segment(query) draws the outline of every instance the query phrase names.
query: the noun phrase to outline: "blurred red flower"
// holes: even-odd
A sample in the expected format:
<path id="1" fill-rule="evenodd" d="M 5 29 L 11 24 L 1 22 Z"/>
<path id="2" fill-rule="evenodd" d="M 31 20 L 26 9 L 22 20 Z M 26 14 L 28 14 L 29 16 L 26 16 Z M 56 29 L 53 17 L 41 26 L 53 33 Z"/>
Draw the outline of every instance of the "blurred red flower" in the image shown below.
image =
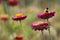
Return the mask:
<path id="1" fill-rule="evenodd" d="M 16 40 L 23 40 L 23 36 L 18 35 L 13 39 Z"/>
<path id="2" fill-rule="evenodd" d="M 7 21 L 5 20 L 8 20 L 8 15 L 1 15 L 0 19 L 1 17 L 1 20 Z"/>
<path id="3" fill-rule="evenodd" d="M 43 22 L 36 24 L 32 24 L 32 28 L 35 30 L 42 30 L 47 29 L 48 23 L 49 22 Z"/>
<path id="4" fill-rule="evenodd" d="M 0 4 L 2 1 L 4 0 L 0 0 Z"/>
<path id="5" fill-rule="evenodd" d="M 13 6 L 18 5 L 18 0 L 8 0 L 7 4 L 8 2 L 8 5 Z"/>

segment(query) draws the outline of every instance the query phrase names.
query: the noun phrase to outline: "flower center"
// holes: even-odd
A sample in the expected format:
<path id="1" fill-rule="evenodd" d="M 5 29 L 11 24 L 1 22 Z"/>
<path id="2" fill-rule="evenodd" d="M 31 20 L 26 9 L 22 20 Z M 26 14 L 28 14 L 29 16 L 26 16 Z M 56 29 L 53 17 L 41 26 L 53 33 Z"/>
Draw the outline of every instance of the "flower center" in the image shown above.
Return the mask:
<path id="1" fill-rule="evenodd" d="M 15 15 L 17 16 L 23 16 L 23 14 L 22 13 L 18 13 L 18 14 Z"/>
<path id="2" fill-rule="evenodd" d="M 43 24 L 43 22 L 38 22 L 38 24 Z"/>
<path id="3" fill-rule="evenodd" d="M 0 17 L 2 18 L 8 18 L 8 15 L 4 15 L 2 16 Z"/>

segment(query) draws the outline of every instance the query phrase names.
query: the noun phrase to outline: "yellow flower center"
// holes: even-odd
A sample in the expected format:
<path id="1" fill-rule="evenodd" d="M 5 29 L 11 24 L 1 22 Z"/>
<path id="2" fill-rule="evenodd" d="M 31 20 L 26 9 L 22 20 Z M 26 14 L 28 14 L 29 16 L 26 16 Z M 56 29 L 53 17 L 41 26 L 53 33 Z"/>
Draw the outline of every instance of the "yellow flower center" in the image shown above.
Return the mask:
<path id="1" fill-rule="evenodd" d="M 23 16 L 23 14 L 22 13 L 18 13 L 18 14 L 15 15 L 17 16 Z"/>
<path id="2" fill-rule="evenodd" d="M 36 24 L 42 24 L 44 22 L 39 22 Z"/>
<path id="3" fill-rule="evenodd" d="M 8 15 L 2 15 L 1 18 L 8 18 Z"/>

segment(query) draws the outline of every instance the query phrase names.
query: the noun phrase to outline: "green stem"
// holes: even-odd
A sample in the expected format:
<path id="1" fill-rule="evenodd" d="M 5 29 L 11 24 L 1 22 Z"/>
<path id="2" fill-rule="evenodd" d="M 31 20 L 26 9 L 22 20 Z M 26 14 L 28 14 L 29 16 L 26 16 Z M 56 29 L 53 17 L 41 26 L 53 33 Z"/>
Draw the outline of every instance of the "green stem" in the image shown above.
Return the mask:
<path id="1" fill-rule="evenodd" d="M 49 40 L 52 40 L 51 37 L 50 27 L 49 29 L 48 27 L 49 36 Z"/>
<path id="2" fill-rule="evenodd" d="M 25 32 L 23 27 L 22 24 L 21 19 L 20 21 L 20 25 L 23 33 L 24 32 Z"/>
<path id="3" fill-rule="evenodd" d="M 44 35 L 42 30 L 41 29 L 42 39 L 40 40 L 45 40 Z"/>
<path id="4" fill-rule="evenodd" d="M 17 35 L 21 35 L 22 33 L 22 27 L 21 29 L 22 25 L 21 20 L 17 22 L 20 23 L 20 24 L 17 29 Z"/>
<path id="5" fill-rule="evenodd" d="M 20 19 L 20 25 L 22 28 L 22 23 Z"/>
<path id="6" fill-rule="evenodd" d="M 3 2 L 3 8 L 5 13 L 7 13 L 7 11 L 5 2 Z"/>
<path id="7" fill-rule="evenodd" d="M 9 7 L 6 2 L 4 2 L 2 3 L 5 14 L 10 14 L 9 9 Z"/>
<path id="8" fill-rule="evenodd" d="M 49 40 L 52 40 L 51 36 L 50 27 L 50 23 L 47 18 L 47 22 L 49 23 L 48 29 L 49 35 Z"/>
<path id="9" fill-rule="evenodd" d="M 21 35 L 23 31 L 22 23 L 20 19 L 20 27 L 19 30 L 21 28 L 20 32 L 21 30 Z"/>

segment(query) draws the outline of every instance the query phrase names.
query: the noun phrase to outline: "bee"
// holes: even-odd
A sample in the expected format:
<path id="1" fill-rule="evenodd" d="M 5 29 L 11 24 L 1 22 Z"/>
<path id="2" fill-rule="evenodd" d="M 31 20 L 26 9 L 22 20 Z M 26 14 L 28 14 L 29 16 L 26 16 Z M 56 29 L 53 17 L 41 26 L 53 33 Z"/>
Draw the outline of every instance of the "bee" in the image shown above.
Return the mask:
<path id="1" fill-rule="evenodd" d="M 47 13 L 48 13 L 48 8 L 46 8 L 43 12 L 44 14 Z"/>

